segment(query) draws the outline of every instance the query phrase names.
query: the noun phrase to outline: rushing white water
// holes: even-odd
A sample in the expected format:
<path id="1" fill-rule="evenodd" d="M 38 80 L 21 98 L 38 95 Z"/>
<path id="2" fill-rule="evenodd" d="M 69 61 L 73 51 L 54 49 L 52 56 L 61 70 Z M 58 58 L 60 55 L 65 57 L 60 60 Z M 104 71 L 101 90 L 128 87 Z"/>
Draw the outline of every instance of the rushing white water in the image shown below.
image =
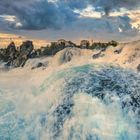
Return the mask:
<path id="1" fill-rule="evenodd" d="M 103 66 L 90 64 L 81 66 L 73 67 L 56 71 L 51 74 L 47 74 L 43 76 L 45 80 L 33 87 L 34 80 L 33 83 L 26 83 L 24 78 L 19 80 L 14 81 L 18 87 L 14 88 L 7 85 L 7 88 L 1 81 L 0 90 L 0 140 L 140 140 L 140 122 L 139 118 L 140 108 L 140 75 L 139 73 L 117 67 L 109 66 L 110 65 Z"/>
<path id="2" fill-rule="evenodd" d="M 101 58 L 94 60 L 92 58 L 93 52 L 88 50 L 82 50 L 75 48 L 67 48 L 58 53 L 53 57 L 29 60 L 23 69 L 19 68 L 5 72 L 2 63 L 0 74 L 0 140 L 139 140 L 140 136 L 139 132 L 140 128 L 140 74 L 129 69 L 125 69 L 115 66 L 111 66 L 111 63 L 116 63 L 116 59 L 120 58 L 120 62 L 115 64 L 127 64 L 128 58 L 123 54 L 112 56 L 113 52 L 109 50 L 105 53 L 105 58 Z M 36 69 L 36 66 L 39 62 L 43 63 L 44 67 Z M 133 63 L 138 64 L 138 56 Z M 105 65 L 101 62 L 106 62 L 110 63 Z M 31 70 L 33 66 L 35 69 Z M 132 50 L 127 52 L 133 52 Z M 112 58 L 109 62 L 110 57 Z M 122 52 L 126 53 L 127 51 Z"/>

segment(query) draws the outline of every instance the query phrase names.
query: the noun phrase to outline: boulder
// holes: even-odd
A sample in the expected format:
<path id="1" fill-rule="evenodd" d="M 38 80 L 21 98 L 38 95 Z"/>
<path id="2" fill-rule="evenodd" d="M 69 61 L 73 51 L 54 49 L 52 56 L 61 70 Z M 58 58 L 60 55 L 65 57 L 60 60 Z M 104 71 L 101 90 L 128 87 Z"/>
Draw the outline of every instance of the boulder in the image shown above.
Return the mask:
<path id="1" fill-rule="evenodd" d="M 30 69 L 34 69 L 42 67 L 46 67 L 44 66 L 46 65 L 41 62 L 38 62 L 40 63 L 36 63 L 38 64 Z"/>
<path id="2" fill-rule="evenodd" d="M 92 58 L 95 59 L 99 58 L 100 57 L 104 57 L 104 54 L 100 53 L 103 51 L 101 51 L 98 53 L 93 55 Z"/>

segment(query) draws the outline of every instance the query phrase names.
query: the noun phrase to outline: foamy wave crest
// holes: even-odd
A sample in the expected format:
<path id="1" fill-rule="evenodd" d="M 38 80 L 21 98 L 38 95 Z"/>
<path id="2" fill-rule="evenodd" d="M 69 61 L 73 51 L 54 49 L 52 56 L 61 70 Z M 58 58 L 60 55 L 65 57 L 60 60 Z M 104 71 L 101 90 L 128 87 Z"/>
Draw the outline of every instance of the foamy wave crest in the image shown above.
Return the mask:
<path id="1" fill-rule="evenodd" d="M 90 64 L 58 71 L 49 76 L 47 76 L 43 83 L 35 89 L 27 90 L 27 92 L 24 90 L 15 90 L 9 91 L 1 88 L 0 93 L 0 140 L 139 140 L 140 138 L 139 130 L 140 130 L 139 114 L 140 110 L 140 98 L 139 94 L 140 88 L 140 74 L 127 70 L 118 67 L 108 66 L 102 66 Z"/>

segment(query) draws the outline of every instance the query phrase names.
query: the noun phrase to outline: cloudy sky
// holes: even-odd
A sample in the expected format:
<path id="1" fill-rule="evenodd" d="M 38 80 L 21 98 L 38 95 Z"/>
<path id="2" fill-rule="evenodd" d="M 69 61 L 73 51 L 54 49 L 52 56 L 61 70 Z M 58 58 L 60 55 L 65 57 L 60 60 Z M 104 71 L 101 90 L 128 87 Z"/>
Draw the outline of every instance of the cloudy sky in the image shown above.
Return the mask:
<path id="1" fill-rule="evenodd" d="M 122 40 L 139 39 L 140 35 L 140 0 L 0 0 L 0 31 L 8 33 L 14 33 L 23 35 L 37 38 L 54 40 L 60 38 L 71 39 L 73 40 L 85 38 L 89 39 L 106 40 L 114 39 L 118 40 Z"/>

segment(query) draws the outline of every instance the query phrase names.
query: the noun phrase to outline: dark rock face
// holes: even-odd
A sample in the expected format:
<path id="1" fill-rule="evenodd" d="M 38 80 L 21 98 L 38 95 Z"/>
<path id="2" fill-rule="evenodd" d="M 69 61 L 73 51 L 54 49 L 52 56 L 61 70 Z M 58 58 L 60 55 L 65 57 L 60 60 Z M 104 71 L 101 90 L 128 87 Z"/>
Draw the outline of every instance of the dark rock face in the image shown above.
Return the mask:
<path id="1" fill-rule="evenodd" d="M 111 41 L 106 43 L 96 42 L 92 43 L 88 48 L 88 49 L 92 49 L 92 50 L 96 49 L 97 50 L 106 51 L 106 49 L 110 46 L 116 47 L 118 44 L 116 41 Z"/>
<path id="2" fill-rule="evenodd" d="M 90 49 L 94 49 L 92 50 L 96 49 L 94 50 L 106 51 L 106 50 L 109 46 L 109 43 L 103 43 L 97 42 L 99 43 L 94 43 L 88 48 Z"/>
<path id="3" fill-rule="evenodd" d="M 42 45 L 42 47 L 38 49 L 34 49 L 34 47 L 32 41 L 25 41 L 21 46 L 16 48 L 14 42 L 11 42 L 8 46 L 7 48 L 0 49 L 0 61 L 5 62 L 7 67 L 23 67 L 28 59 L 30 58 L 34 58 L 46 56 L 52 56 L 59 52 L 60 51 L 66 48 L 76 48 L 87 49 L 96 50 L 100 50 L 101 52 L 97 54 L 93 55 L 93 59 L 95 59 L 99 57 L 103 57 L 105 55 L 100 53 L 102 52 L 105 51 L 109 46 L 113 46 L 116 47 L 118 43 L 114 41 L 109 42 L 107 43 L 103 43 L 97 42 L 90 44 L 91 43 L 87 40 L 82 40 L 79 46 L 74 43 L 70 41 L 67 41 L 63 39 L 61 39 L 56 42 L 52 42 L 51 44 L 44 47 Z M 63 57 L 62 60 L 67 62 L 71 61 L 72 57 L 75 56 L 75 52 L 71 52 L 70 50 L 70 52 L 66 52 Z M 113 53 L 120 53 L 120 51 L 117 51 Z"/>
<path id="4" fill-rule="evenodd" d="M 71 61 L 73 54 L 70 52 L 66 52 L 64 55 L 63 61 L 64 60 L 67 62 Z"/>
<path id="5" fill-rule="evenodd" d="M 65 48 L 61 53 L 58 54 L 57 60 L 58 59 L 60 64 L 66 63 L 71 61 L 73 59 L 77 57 L 77 56 L 81 56 L 81 52 L 79 48 L 73 47 L 74 48 L 70 47 Z"/>
<path id="6" fill-rule="evenodd" d="M 34 46 L 33 48 L 33 45 L 31 41 L 25 41 L 27 42 L 22 42 L 24 43 L 20 46 L 19 50 L 17 50 L 15 45 L 14 42 L 11 42 L 8 46 L 8 47 L 4 49 L 0 49 L 0 60 L 4 62 L 6 62 L 6 66 L 17 67 L 21 67 L 19 66 L 23 67 L 26 62 L 29 57 L 30 59 L 30 55 L 33 50 Z"/>
<path id="7" fill-rule="evenodd" d="M 50 56 L 54 55 L 58 52 L 68 47 L 72 47 L 70 48 L 75 47 L 77 46 L 72 42 L 70 41 L 66 41 L 63 39 L 61 39 L 56 42 L 52 42 L 51 45 L 45 47 L 41 47 L 41 48 L 34 51 L 37 53 L 37 57 L 42 56 Z"/>
<path id="8" fill-rule="evenodd" d="M 30 54 L 32 51 L 34 47 L 33 48 L 33 44 L 32 41 L 25 41 L 27 42 L 23 42 L 23 43 L 20 47 L 20 53 L 26 55 L 30 55 Z"/>
<path id="9" fill-rule="evenodd" d="M 16 51 L 16 48 L 14 42 L 12 42 L 8 45 L 7 49 L 1 49 L 0 52 L 0 59 L 4 61 L 8 61 L 10 59 L 14 58 L 14 55 Z"/>
<path id="10" fill-rule="evenodd" d="M 0 56 L 0 59 L 3 61 L 8 63 L 5 65 L 10 66 L 12 61 L 16 58 L 17 54 L 16 46 L 15 46 L 14 42 L 11 42 L 6 49 L 1 49 L 0 54 L 1 58 Z"/>
<path id="11" fill-rule="evenodd" d="M 19 66 L 23 67 L 28 59 L 29 57 L 30 59 L 31 52 L 32 52 L 34 48 L 32 42 L 33 41 L 25 41 L 27 42 L 22 42 L 24 43 L 20 46 L 20 50 L 19 55 L 13 62 L 13 66 L 16 67 L 21 67 Z"/>
<path id="12" fill-rule="evenodd" d="M 52 56 L 56 54 L 58 52 L 66 48 L 74 48 L 74 47 L 76 48 L 87 49 L 105 51 L 110 45 L 112 46 L 116 46 L 117 44 L 117 42 L 113 41 L 106 43 L 99 43 L 101 42 L 94 43 L 90 45 L 90 42 L 87 40 L 82 40 L 79 46 L 74 43 L 70 41 L 67 41 L 63 39 L 61 39 L 56 42 L 51 42 L 51 44 L 40 48 L 32 51 L 31 55 L 30 53 L 30 58 L 33 58 L 45 56 Z M 24 50 L 24 47 L 23 49 L 19 48 L 21 49 L 19 50 Z M 26 47 L 25 51 L 27 49 Z"/>
<path id="13" fill-rule="evenodd" d="M 14 43 L 15 42 L 12 42 L 8 45 L 7 50 L 7 55 L 12 58 L 14 58 L 14 56 L 16 52 L 16 47 Z"/>
<path id="14" fill-rule="evenodd" d="M 41 62 L 39 62 L 36 66 L 32 67 L 32 69 L 41 68 L 41 67 L 45 67 L 45 64 Z"/>
<path id="15" fill-rule="evenodd" d="M 103 57 L 105 55 L 101 53 L 103 51 L 101 51 L 98 53 L 93 55 L 92 58 L 95 59 L 100 58 L 98 57 Z"/>

